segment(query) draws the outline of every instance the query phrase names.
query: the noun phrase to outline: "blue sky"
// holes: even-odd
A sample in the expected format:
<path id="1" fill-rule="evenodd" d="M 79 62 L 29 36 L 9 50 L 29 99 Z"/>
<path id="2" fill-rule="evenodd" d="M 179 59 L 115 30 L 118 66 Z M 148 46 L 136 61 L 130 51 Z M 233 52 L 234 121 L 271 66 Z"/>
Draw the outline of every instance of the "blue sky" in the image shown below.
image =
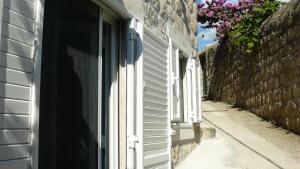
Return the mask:
<path id="1" fill-rule="evenodd" d="M 211 45 L 217 43 L 216 38 L 216 30 L 214 29 L 204 29 L 200 27 L 204 26 L 202 24 L 198 24 L 197 29 L 197 35 L 198 47 L 198 51 L 202 51 L 204 50 L 206 46 Z M 237 0 L 228 0 L 228 2 L 232 2 L 233 3 L 239 1 Z M 197 0 L 198 4 L 200 2 L 205 2 L 205 0 Z"/>

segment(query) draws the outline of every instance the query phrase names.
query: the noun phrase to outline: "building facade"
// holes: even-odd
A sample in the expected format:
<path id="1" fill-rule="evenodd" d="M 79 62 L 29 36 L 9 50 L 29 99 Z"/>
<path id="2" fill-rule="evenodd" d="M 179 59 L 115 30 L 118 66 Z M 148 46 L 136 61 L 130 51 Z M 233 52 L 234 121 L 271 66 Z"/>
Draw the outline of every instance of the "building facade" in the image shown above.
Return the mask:
<path id="1" fill-rule="evenodd" d="M 0 75 L 0 168 L 19 169 L 86 169 L 161 168 L 171 168 L 171 123 L 178 124 L 184 123 L 189 126 L 201 121 L 200 65 L 196 55 L 195 45 L 196 18 L 192 15 L 197 11 L 193 0 L 178 0 L 174 1 L 162 0 L 154 0 L 148 1 L 134 0 L 0 0 L 0 32 L 1 36 Z"/>

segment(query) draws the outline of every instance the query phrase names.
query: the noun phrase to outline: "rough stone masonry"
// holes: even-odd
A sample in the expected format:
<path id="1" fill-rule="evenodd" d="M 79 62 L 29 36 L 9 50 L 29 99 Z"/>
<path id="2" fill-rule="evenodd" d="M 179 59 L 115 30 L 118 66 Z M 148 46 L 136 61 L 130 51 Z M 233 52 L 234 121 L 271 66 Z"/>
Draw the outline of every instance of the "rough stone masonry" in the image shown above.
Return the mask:
<path id="1" fill-rule="evenodd" d="M 196 40 L 196 36 L 195 36 L 197 25 L 196 15 L 197 9 L 195 4 L 193 0 L 145 0 L 144 5 L 144 19 L 145 25 L 150 28 L 154 32 L 162 37 L 166 37 L 167 33 L 169 36 L 175 42 L 179 43 L 180 47 L 188 53 L 195 50 L 197 45 Z"/>
<path id="2" fill-rule="evenodd" d="M 294 0 L 282 7 L 262 25 L 263 35 L 254 56 L 245 56 L 240 51 L 230 55 L 226 48 L 227 44 L 222 44 L 209 48 L 206 52 L 201 54 L 202 65 L 205 72 L 204 76 L 206 80 L 206 84 L 208 93 L 208 98 L 213 100 L 226 102 L 248 110 L 263 118 L 272 122 L 277 125 L 288 129 L 300 135 L 300 0 Z"/>

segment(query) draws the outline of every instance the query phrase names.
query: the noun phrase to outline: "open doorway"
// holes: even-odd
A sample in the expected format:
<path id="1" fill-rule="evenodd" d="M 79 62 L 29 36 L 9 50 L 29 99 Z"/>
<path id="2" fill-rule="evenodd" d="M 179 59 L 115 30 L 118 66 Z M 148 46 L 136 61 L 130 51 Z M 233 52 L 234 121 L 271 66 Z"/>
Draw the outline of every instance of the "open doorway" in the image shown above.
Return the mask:
<path id="1" fill-rule="evenodd" d="M 117 127 L 113 128 L 110 126 L 117 125 L 117 117 L 118 105 L 117 101 L 118 93 L 117 87 L 118 79 L 117 75 L 118 67 L 118 31 L 117 22 L 113 22 L 108 16 L 102 17 L 103 11 L 100 7 L 89 0 L 52 0 L 45 3 L 44 33 L 43 40 L 43 53 L 41 85 L 39 144 L 39 168 L 48 169 L 105 169 L 110 167 L 111 163 L 111 156 L 118 151 L 118 145 L 114 145 L 114 139 L 118 140 L 116 133 L 118 133 Z"/>
<path id="2" fill-rule="evenodd" d="M 186 94 L 185 89 L 185 82 L 186 66 L 187 62 L 184 56 L 180 55 L 179 60 L 179 98 L 180 110 L 181 116 L 180 114 L 181 119 L 179 119 L 183 122 L 185 118 L 186 120 L 185 113 L 186 110 L 185 101 Z"/>

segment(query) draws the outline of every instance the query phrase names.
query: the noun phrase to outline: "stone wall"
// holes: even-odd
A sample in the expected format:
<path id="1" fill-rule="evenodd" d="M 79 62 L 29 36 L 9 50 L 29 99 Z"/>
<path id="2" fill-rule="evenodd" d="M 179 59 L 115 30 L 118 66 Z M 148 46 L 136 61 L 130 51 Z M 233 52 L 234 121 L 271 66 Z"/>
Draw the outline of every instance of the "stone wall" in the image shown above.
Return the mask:
<path id="1" fill-rule="evenodd" d="M 196 5 L 193 0 L 123 0 L 124 5 L 131 13 L 135 14 L 135 17 L 139 19 L 143 22 L 145 27 L 146 27 L 159 36 L 167 41 L 169 36 L 185 53 L 191 53 L 196 54 L 195 50 L 197 46 L 196 37 L 196 31 L 197 25 L 196 14 L 197 10 Z"/>
<path id="2" fill-rule="evenodd" d="M 201 55 L 202 63 L 206 70 L 205 74 L 208 90 L 208 98 L 214 100 L 223 101 L 248 110 L 267 120 L 268 120 L 279 126 L 286 128 L 296 133 L 300 134 L 300 0 L 295 0 L 282 7 L 262 25 L 263 32 L 263 36 L 260 41 L 260 44 L 253 56 L 245 56 L 240 51 L 230 55 L 225 44 L 221 44 L 210 49 L 205 53 Z"/>
<path id="3" fill-rule="evenodd" d="M 173 39 L 181 47 L 185 50 L 186 53 L 190 53 L 192 50 L 196 48 L 196 38 L 195 36 L 197 24 L 196 15 L 196 6 L 193 0 L 145 0 L 144 8 L 145 12 L 144 21 L 146 26 L 157 33 L 159 35 L 163 37 L 167 35 Z"/>

